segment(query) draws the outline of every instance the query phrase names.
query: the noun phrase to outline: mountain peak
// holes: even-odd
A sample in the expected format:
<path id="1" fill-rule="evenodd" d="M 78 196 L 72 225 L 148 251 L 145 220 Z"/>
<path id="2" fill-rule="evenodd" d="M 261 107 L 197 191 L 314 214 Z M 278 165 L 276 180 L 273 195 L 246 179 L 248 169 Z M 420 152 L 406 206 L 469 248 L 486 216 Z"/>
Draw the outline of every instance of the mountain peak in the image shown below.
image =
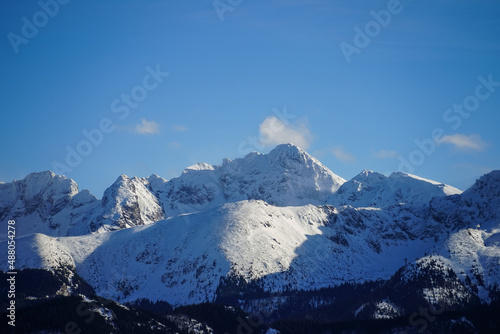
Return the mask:
<path id="1" fill-rule="evenodd" d="M 56 175 L 54 172 L 50 171 L 43 171 L 41 172 L 34 172 L 27 175 L 24 179 L 25 180 L 19 180 L 29 183 L 39 183 L 48 184 L 54 182 L 55 179 L 63 180 L 68 179 L 64 176 Z"/>
<path id="2" fill-rule="evenodd" d="M 479 194 L 483 197 L 489 197 L 491 196 L 496 197 L 500 197 L 500 170 L 494 170 L 482 176 L 468 189 L 464 193 L 464 195 L 469 197 L 475 194 Z"/>
<path id="3" fill-rule="evenodd" d="M 280 144 L 276 146 L 275 147 L 272 151 L 288 151 L 295 152 L 299 151 L 304 152 L 304 150 L 292 143 L 283 143 L 285 144 Z"/>
<path id="4" fill-rule="evenodd" d="M 378 172 L 371 171 L 371 170 L 366 169 L 353 178 L 353 180 L 359 181 L 374 180 L 382 180 L 387 178 L 385 175 Z"/>
<path id="5" fill-rule="evenodd" d="M 195 171 L 206 170 L 214 170 L 214 167 L 211 165 L 207 163 L 203 163 L 199 162 L 199 163 L 192 165 L 184 169 L 186 170 L 182 171 L 185 173 L 191 170 L 197 170 Z"/>
<path id="6" fill-rule="evenodd" d="M 53 171 L 47 170 L 48 171 L 35 172 L 31 173 L 26 176 L 26 178 L 35 177 L 48 177 L 52 178 L 56 177 L 56 175 Z M 63 176 L 62 176 L 60 177 L 67 178 Z"/>
<path id="7" fill-rule="evenodd" d="M 147 180 L 152 188 L 153 189 L 157 189 L 161 186 L 165 184 L 168 181 L 155 173 L 152 174 L 152 175 L 147 178 Z"/>
<path id="8" fill-rule="evenodd" d="M 489 182 L 497 184 L 500 183 L 500 170 L 494 170 L 490 172 L 481 176 L 476 182 L 476 184 L 481 183 L 487 183 L 485 182 L 491 183 Z"/>
<path id="9" fill-rule="evenodd" d="M 494 170 L 489 173 L 486 174 L 482 177 L 486 176 L 487 177 L 491 177 L 498 182 L 500 182 L 500 170 Z"/>
<path id="10" fill-rule="evenodd" d="M 250 153 L 243 158 L 238 158 L 234 160 L 224 159 L 221 166 L 201 163 L 186 168 L 180 176 L 171 180 L 160 186 L 152 186 L 154 192 L 163 204 L 166 216 L 174 216 L 178 214 L 203 210 L 219 204 L 251 199 L 263 200 L 271 204 L 282 206 L 314 204 L 324 204 L 326 200 L 345 180 L 334 174 L 317 160 L 295 145 L 291 144 L 282 144 L 273 149 L 270 153 L 266 154 L 255 152 Z"/>
<path id="11" fill-rule="evenodd" d="M 119 176 L 118 177 L 113 184 L 118 184 L 125 181 L 129 181 L 130 179 L 127 175 L 123 174 L 122 174 Z"/>
<path id="12" fill-rule="evenodd" d="M 150 224 L 164 217 L 157 199 L 146 186 L 150 184 L 147 179 L 134 177 L 132 179 L 122 173 L 110 187 L 105 190 L 104 195 L 101 202 L 101 206 L 103 210 L 102 215 L 98 220 L 101 225 L 99 226 L 107 225 L 105 230 Z"/>
<path id="13" fill-rule="evenodd" d="M 24 186 L 25 196 L 29 198 L 36 196 L 43 193 L 50 194 L 68 194 L 72 196 L 78 193 L 78 185 L 71 179 L 69 179 L 64 176 L 58 175 L 51 171 L 45 171 L 41 172 L 37 172 L 31 173 L 24 178 L 24 179 L 16 182 L 21 182 Z"/>
<path id="14" fill-rule="evenodd" d="M 296 145 L 292 143 L 286 143 L 284 144 L 280 144 L 274 147 L 268 154 L 264 154 L 256 151 L 253 151 L 247 154 L 243 159 L 247 160 L 251 160 L 256 158 L 260 156 L 266 156 L 270 157 L 275 158 L 282 156 L 284 157 L 295 158 L 301 155 L 305 155 L 309 157 L 311 156 L 304 150 Z M 223 165 L 232 160 L 225 158 L 223 162 Z"/>
<path id="15" fill-rule="evenodd" d="M 278 145 L 271 151 L 267 154 L 261 155 L 263 160 L 267 160 L 269 165 L 273 165 L 273 168 L 277 167 L 284 168 L 286 173 L 289 173 L 293 171 L 299 172 L 303 169 L 312 169 L 321 174 L 331 174 L 338 184 L 336 188 L 346 181 L 332 172 L 318 160 L 296 145 L 290 143 L 288 144 L 282 144 Z"/>
<path id="16" fill-rule="evenodd" d="M 285 156 L 289 158 L 295 159 L 301 156 L 304 157 L 311 157 L 308 153 L 299 147 L 293 144 L 289 143 L 287 144 L 283 144 L 277 145 L 274 149 L 269 152 L 268 156 L 272 157 Z"/>

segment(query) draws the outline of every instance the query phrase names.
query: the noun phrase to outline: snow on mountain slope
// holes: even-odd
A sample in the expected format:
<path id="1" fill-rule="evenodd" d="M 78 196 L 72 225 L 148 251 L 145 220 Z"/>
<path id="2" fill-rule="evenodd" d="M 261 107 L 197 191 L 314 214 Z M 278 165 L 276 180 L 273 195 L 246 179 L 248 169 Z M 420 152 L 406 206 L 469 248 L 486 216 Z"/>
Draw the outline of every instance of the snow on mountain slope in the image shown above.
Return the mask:
<path id="1" fill-rule="evenodd" d="M 457 189 L 407 174 L 395 173 L 389 177 L 366 170 L 348 182 L 335 175 L 318 161 L 299 148 L 291 144 L 278 146 L 268 154 L 251 153 L 244 158 L 233 160 L 225 159 L 220 167 L 201 163 L 188 167 L 180 177 L 167 181 L 154 174 L 148 178 L 132 178 L 122 175 L 105 192 L 102 200 L 98 200 L 86 190 L 79 192 L 75 182 L 50 172 L 33 173 L 24 180 L 0 184 L 0 216 L 18 219 L 19 235 L 42 233 L 54 236 L 79 235 L 113 230 L 152 223 L 167 217 L 205 210 L 222 204 L 251 199 L 259 199 L 278 206 L 314 204 L 319 206 L 327 201 L 336 205 L 349 204 L 356 207 L 384 207 L 408 202 L 413 206 L 422 205 L 431 198 L 459 192 Z"/>
<path id="2" fill-rule="evenodd" d="M 58 176 L 51 172 L 42 172 L 40 173 L 34 173 L 30 174 L 23 180 L 0 184 L 0 219 L 6 219 L 7 209 L 9 209 L 9 214 L 13 217 L 17 217 L 21 215 L 31 214 L 38 210 L 43 214 L 55 214 L 65 207 L 74 195 L 78 194 L 78 188 L 75 182 L 62 176 Z"/>
<path id="3" fill-rule="evenodd" d="M 383 208 L 342 206 L 342 207 L 308 205 L 295 207 L 275 206 L 260 200 L 248 200 L 225 204 L 195 213 L 181 215 L 162 221 L 112 232 L 72 237 L 54 238 L 38 234 L 19 239 L 17 267 L 53 268 L 59 266 L 72 267 L 95 288 L 99 295 L 122 301 L 144 298 L 165 300 L 175 305 L 195 303 L 214 300 L 221 282 L 226 278 L 235 278 L 257 285 L 267 291 L 277 292 L 289 289 L 305 289 L 325 287 L 347 282 L 359 282 L 378 279 L 387 279 L 407 262 L 412 263 L 430 252 L 440 254 L 447 261 L 444 270 L 452 269 L 466 285 L 467 274 L 472 283 L 466 286 L 485 286 L 479 293 L 485 301 L 490 290 L 495 289 L 498 278 L 500 231 L 496 204 L 500 198 L 498 172 L 493 172 L 479 179 L 474 186 L 462 194 L 445 197 L 435 197 L 429 206 L 420 207 L 398 204 Z M 105 202 L 104 207 L 111 209 L 135 199 L 134 194 L 144 191 L 154 191 L 154 184 L 164 186 L 167 182 L 158 177 L 131 180 L 122 175 L 109 192 L 110 198 L 121 200 Z M 199 164 L 185 173 L 212 172 L 218 168 Z M 96 205 L 103 209 L 99 200 L 86 205 Z M 430 183 L 410 176 L 411 181 Z M 476 208 L 483 208 L 489 212 L 477 213 Z M 451 217 L 449 221 L 440 219 L 443 215 Z M 402 174 L 403 181 L 407 182 L 408 176 Z"/>
<path id="4" fill-rule="evenodd" d="M 471 290 L 471 286 L 460 280 L 454 267 L 453 261 L 446 257 L 434 254 L 423 257 L 411 263 L 397 271 L 391 279 L 391 286 L 402 295 L 396 297 L 404 303 L 406 299 L 410 299 L 410 306 L 412 301 L 418 305 L 424 302 L 417 300 L 421 298 L 431 305 L 435 307 L 439 306 L 440 310 L 451 309 L 467 305 L 479 300 L 476 294 Z"/>
<path id="5" fill-rule="evenodd" d="M 386 207 L 398 204 L 425 205 L 434 197 L 453 195 L 462 193 L 461 191 L 453 187 L 435 181 L 429 180 L 413 175 L 400 172 L 393 173 L 388 177 L 379 173 L 365 170 L 349 181 L 343 184 L 331 197 L 328 202 L 336 206 L 349 205 L 356 207 Z"/>
<path id="6" fill-rule="evenodd" d="M 500 239 L 500 221 L 495 224 L 489 224 L 488 228 L 469 228 L 460 230 L 452 234 L 446 241 L 441 249 L 441 253 L 450 259 L 451 266 L 458 276 L 464 282 L 471 282 L 478 290 L 478 295 L 483 301 L 490 302 L 489 292 L 500 288 L 500 246 L 498 242 Z"/>
<path id="7" fill-rule="evenodd" d="M 131 301 L 141 298 L 164 300 L 176 305 L 213 301 L 227 282 L 242 282 L 270 292 L 327 287 L 349 282 L 387 279 L 408 262 L 408 274 L 418 278 L 418 273 L 427 268 L 433 272 L 443 271 L 439 277 L 452 280 L 450 288 L 469 289 L 471 296 L 477 294 L 484 301 L 488 301 L 490 292 L 498 289 L 500 273 L 500 171 L 494 171 L 482 177 L 463 194 L 456 188 L 408 174 L 394 173 L 388 177 L 366 170 L 347 183 L 295 145 L 279 145 L 267 155 L 254 153 L 233 161 L 225 159 L 220 167 L 200 163 L 187 168 L 180 177 L 167 181 L 156 175 L 145 178 L 132 178 L 122 175 L 106 191 L 101 201 L 86 191 L 79 192 L 75 182 L 51 172 L 33 173 L 23 180 L 0 184 L 0 217 L 4 225 L 8 219 L 16 219 L 18 237 L 17 268 L 72 268 L 95 288 L 97 294 L 120 301 Z M 439 254 L 439 261 L 428 262 L 427 253 Z M 425 287 L 435 295 L 442 287 L 431 285 Z M 455 300 L 467 295 L 461 289 Z M 387 306 L 381 301 L 380 310 Z"/>
<path id="8" fill-rule="evenodd" d="M 436 255 L 423 257 L 407 268 L 408 277 L 418 277 L 424 271 L 441 272 L 441 276 L 449 278 L 446 284 L 440 286 L 435 281 L 428 302 L 439 302 L 431 298 L 450 301 L 454 299 L 457 304 L 469 302 L 474 294 L 483 302 L 489 303 L 491 299 L 491 292 L 500 292 L 500 171 L 492 171 L 476 181 L 474 185 L 461 194 L 449 196 L 440 196 L 432 198 L 428 207 L 428 212 L 427 226 L 429 235 L 436 234 L 436 244 L 428 252 Z M 453 271 L 457 278 L 449 277 L 449 270 Z M 451 280 L 460 280 L 461 286 Z"/>
<path id="9" fill-rule="evenodd" d="M 86 190 L 79 193 L 77 184 L 72 180 L 65 177 L 56 175 L 52 172 L 31 173 L 24 179 L 0 184 L 0 217 L 1 225 L 7 230 L 5 225 L 8 219 L 16 219 L 16 230 L 17 236 L 35 233 L 43 233 L 49 235 L 60 234 L 65 235 L 71 227 L 73 222 L 79 221 L 82 216 L 88 214 L 95 205 L 96 198 Z M 89 230 L 82 230 L 81 233 L 89 233 Z"/>
<path id="10" fill-rule="evenodd" d="M 292 144 L 279 145 L 268 154 L 262 154 L 255 152 L 249 154 L 243 158 L 234 160 L 224 159 L 222 166 L 213 166 L 206 164 L 199 164 L 186 168 L 181 176 L 164 183 L 158 182 L 156 175 L 154 181 L 150 180 L 153 192 L 158 197 L 164 208 L 166 216 L 174 216 L 178 214 L 199 211 L 225 203 L 251 199 L 263 200 L 271 204 L 279 206 L 302 205 L 312 204 L 317 205 L 324 204 L 327 198 L 346 181 L 333 173 L 316 159 L 298 147 Z"/>
<path id="11" fill-rule="evenodd" d="M 22 255 L 23 262 L 22 267 L 25 268 L 41 269 L 58 268 L 75 268 L 75 262 L 67 247 L 62 244 L 55 238 L 47 236 L 43 234 L 33 234 L 26 237 L 18 238 L 16 242 L 16 246 L 18 250 Z M 7 271 L 8 271 L 6 267 L 1 270 Z"/>
<path id="12" fill-rule="evenodd" d="M 439 198 L 433 198 L 430 202 L 430 211 L 433 219 L 441 224 L 445 226 L 474 227 L 490 222 L 498 222 L 500 219 L 500 170 L 495 170 L 481 177 L 468 189 L 461 196 L 451 196 Z"/>
<path id="13" fill-rule="evenodd" d="M 432 252 L 439 255 L 435 259 L 454 271 L 463 284 L 469 287 L 470 292 L 476 293 L 482 302 L 491 302 L 490 293 L 494 291 L 498 291 L 500 287 L 500 171 L 492 171 L 476 181 L 474 185 L 461 194 L 447 197 L 435 197 L 430 201 L 429 210 L 429 226 L 439 226 L 450 231 L 448 235 L 442 242 L 436 243 Z"/>
<path id="14" fill-rule="evenodd" d="M 93 286 L 99 295 L 122 301 L 144 298 L 165 300 L 174 305 L 196 303 L 214 300 L 221 279 L 228 276 L 241 278 L 248 282 L 256 282 L 267 291 L 281 291 L 285 289 L 305 289 L 329 286 L 348 281 L 354 282 L 388 277 L 403 264 L 405 257 L 412 260 L 424 255 L 434 239 L 412 240 L 408 238 L 384 239 L 376 236 L 378 227 L 371 228 L 368 221 L 359 223 L 351 214 L 340 213 L 330 206 L 276 207 L 263 202 L 251 200 L 228 204 L 200 213 L 185 215 L 147 225 L 106 233 L 75 237 L 45 238 L 31 236 L 19 239 L 27 249 L 37 249 L 38 252 L 18 252 L 17 267 L 54 268 L 59 261 L 61 266 L 75 265 L 78 273 Z"/>

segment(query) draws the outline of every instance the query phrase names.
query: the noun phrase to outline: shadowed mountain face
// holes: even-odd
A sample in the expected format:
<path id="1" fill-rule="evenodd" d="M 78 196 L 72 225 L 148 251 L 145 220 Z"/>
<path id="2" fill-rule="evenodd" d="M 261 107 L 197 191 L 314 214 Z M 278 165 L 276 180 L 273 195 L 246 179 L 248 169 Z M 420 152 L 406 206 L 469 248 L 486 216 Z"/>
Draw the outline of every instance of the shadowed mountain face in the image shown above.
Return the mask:
<path id="1" fill-rule="evenodd" d="M 487 303 L 498 290 L 500 251 L 499 240 L 500 174 L 497 170 L 484 176 L 465 192 L 441 183 L 402 173 L 394 173 L 388 177 L 368 170 L 346 182 L 298 147 L 291 145 L 281 145 L 267 155 L 252 153 L 242 159 L 225 160 L 221 166 L 198 164 L 187 168 L 180 177 L 167 181 L 156 175 L 146 178 L 131 178 L 121 175 L 99 200 L 86 191 L 79 192 L 73 181 L 49 172 L 31 174 L 23 180 L 0 184 L 0 214 L 2 219 L 16 219 L 18 228 L 25 237 L 18 238 L 17 267 L 66 270 L 77 273 L 91 285 L 98 295 L 122 302 L 142 299 L 163 300 L 175 306 L 218 300 L 224 297 L 254 313 L 263 307 L 286 307 L 291 292 L 337 287 L 347 284 L 365 284 L 380 279 L 395 287 L 410 281 L 425 282 L 413 293 L 430 303 L 445 301 L 450 309 L 479 301 Z M 393 316 L 404 313 L 401 309 L 408 306 L 393 296 L 372 303 L 364 312 Z M 328 301 L 316 296 L 313 305 L 323 305 Z M 276 305 L 276 293 L 282 296 L 282 304 Z"/>

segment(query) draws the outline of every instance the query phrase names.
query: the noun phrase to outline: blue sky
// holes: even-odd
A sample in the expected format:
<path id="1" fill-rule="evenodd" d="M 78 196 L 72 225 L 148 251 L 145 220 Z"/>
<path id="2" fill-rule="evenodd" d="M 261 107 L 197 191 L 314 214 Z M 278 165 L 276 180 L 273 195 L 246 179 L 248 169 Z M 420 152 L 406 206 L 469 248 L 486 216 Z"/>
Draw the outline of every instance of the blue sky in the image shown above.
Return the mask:
<path id="1" fill-rule="evenodd" d="M 184 168 L 198 162 L 220 164 L 224 157 L 238 158 L 253 150 L 267 153 L 275 144 L 291 141 L 304 148 L 338 175 L 349 179 L 365 169 L 388 173 L 401 170 L 466 189 L 481 175 L 500 166 L 500 3 L 496 1 L 334 1 L 330 0 L 232 1 L 131 0 L 117 1 L 24 1 L 5 0 L 0 5 L 1 65 L 0 180 L 6 182 L 22 178 L 33 171 L 53 170 L 76 180 L 81 189 L 88 188 L 98 197 L 119 175 L 146 176 L 155 173 L 167 179 L 178 176 Z"/>

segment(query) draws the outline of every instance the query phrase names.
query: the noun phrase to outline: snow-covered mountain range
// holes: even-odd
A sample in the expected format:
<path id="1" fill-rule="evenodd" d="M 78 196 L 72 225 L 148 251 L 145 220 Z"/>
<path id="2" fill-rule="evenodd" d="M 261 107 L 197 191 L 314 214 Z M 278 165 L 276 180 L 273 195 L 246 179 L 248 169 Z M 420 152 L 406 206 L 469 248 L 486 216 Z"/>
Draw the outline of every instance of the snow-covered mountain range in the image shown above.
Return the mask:
<path id="1" fill-rule="evenodd" d="M 278 146 L 268 154 L 251 153 L 244 158 L 234 160 L 224 159 L 222 165 L 214 166 L 203 163 L 196 164 L 185 169 L 180 177 L 167 181 L 155 174 L 147 178 L 131 178 L 122 174 L 105 192 L 103 197 L 100 201 L 86 190 L 79 192 L 77 185 L 74 181 L 50 172 L 32 173 L 22 180 L 17 180 L 11 183 L 0 183 L 0 219 L 2 223 L 6 218 L 19 220 L 19 235 L 41 233 L 52 236 L 71 236 L 110 231 L 134 226 L 151 224 L 162 219 L 188 213 L 197 212 L 224 204 L 243 200 L 258 199 L 277 206 L 314 204 L 318 205 L 326 203 L 327 199 L 346 181 L 333 173 L 320 162 L 296 146 L 288 144 Z"/>
<path id="2" fill-rule="evenodd" d="M 123 175 L 98 199 L 85 190 L 79 192 L 74 181 L 50 172 L 32 173 L 22 180 L 0 184 L 0 219 L 3 225 L 9 219 L 16 219 L 19 235 L 16 267 L 21 268 L 65 268 L 77 273 L 93 287 L 98 295 L 122 302 L 141 299 L 164 300 L 175 306 L 218 300 L 235 283 L 242 297 L 250 288 L 274 296 L 292 290 L 309 290 L 379 280 L 390 282 L 395 286 L 435 271 L 454 280 L 455 288 L 435 283 L 422 289 L 427 301 L 437 303 L 453 294 L 460 301 L 473 296 L 487 304 L 500 287 L 500 170 L 485 175 L 464 193 L 453 187 L 405 173 L 394 173 L 388 176 L 366 170 L 347 182 L 297 146 L 289 144 L 278 146 L 268 154 L 251 153 L 243 159 L 224 160 L 221 166 L 198 164 L 187 168 L 180 177 L 167 181 L 156 175 L 145 178 L 130 178 Z M 254 303 L 241 297 L 239 304 L 255 311 L 259 306 L 269 308 L 270 299 Z M 380 309 L 400 310 L 401 305 L 380 300 Z"/>

